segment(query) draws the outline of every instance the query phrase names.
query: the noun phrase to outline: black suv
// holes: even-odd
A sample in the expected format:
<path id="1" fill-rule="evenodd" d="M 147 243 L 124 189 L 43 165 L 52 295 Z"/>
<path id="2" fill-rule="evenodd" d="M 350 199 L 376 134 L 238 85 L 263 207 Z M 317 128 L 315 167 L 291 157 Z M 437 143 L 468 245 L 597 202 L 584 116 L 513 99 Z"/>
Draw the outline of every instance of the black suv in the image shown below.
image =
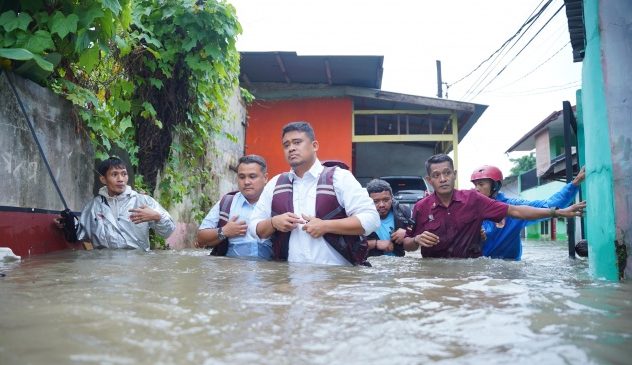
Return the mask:
<path id="1" fill-rule="evenodd" d="M 427 187 L 422 177 L 418 176 L 384 176 L 379 178 L 389 183 L 393 191 L 394 200 L 398 201 L 399 203 L 408 205 L 412 207 L 417 201 L 424 197 Z"/>

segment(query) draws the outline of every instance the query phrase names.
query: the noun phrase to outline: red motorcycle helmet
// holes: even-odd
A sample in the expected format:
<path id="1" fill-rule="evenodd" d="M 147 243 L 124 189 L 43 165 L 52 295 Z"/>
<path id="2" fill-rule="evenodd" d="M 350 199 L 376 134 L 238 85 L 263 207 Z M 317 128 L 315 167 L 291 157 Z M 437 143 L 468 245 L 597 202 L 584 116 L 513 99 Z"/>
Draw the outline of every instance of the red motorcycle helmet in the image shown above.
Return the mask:
<path id="1" fill-rule="evenodd" d="M 488 165 L 483 165 L 474 171 L 471 176 L 471 180 L 472 182 L 476 180 L 485 179 L 490 179 L 496 182 L 501 182 L 503 179 L 503 175 L 500 169 L 494 166 Z"/>
<path id="2" fill-rule="evenodd" d="M 487 179 L 491 179 L 493 182 L 491 191 L 492 197 L 500 190 L 502 185 L 503 175 L 500 169 L 494 166 L 488 165 L 483 165 L 474 171 L 471 176 L 471 181 L 473 182 L 476 180 Z"/>

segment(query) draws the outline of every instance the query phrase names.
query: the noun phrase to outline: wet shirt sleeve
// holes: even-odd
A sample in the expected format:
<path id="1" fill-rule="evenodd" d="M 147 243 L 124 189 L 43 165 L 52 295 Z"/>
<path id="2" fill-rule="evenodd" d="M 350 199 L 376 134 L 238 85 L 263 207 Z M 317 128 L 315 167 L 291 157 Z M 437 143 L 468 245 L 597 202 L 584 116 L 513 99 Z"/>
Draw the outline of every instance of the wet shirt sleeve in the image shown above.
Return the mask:
<path id="1" fill-rule="evenodd" d="M 217 228 L 219 221 L 219 215 L 220 211 L 219 207 L 221 200 L 221 198 L 211 209 L 205 217 L 201 223 L 199 227 L 199 230 L 208 229 L 212 229 Z"/>
<path id="2" fill-rule="evenodd" d="M 424 220 L 424 216 L 423 212 L 425 211 L 424 205 L 424 201 L 427 199 L 425 198 L 416 203 L 413 208 L 411 215 L 411 219 L 414 223 L 413 229 L 406 229 L 406 237 L 414 237 L 419 234 L 423 233 L 426 229 L 424 224 L 428 222 L 427 216 Z"/>
<path id="3" fill-rule="evenodd" d="M 480 207 L 479 211 L 482 216 L 482 219 L 490 220 L 495 222 L 499 222 L 507 216 L 508 208 L 508 204 L 489 198 L 479 193 L 473 195 L 477 201 L 475 206 Z"/>
<path id="4" fill-rule="evenodd" d="M 271 217 L 271 208 L 273 195 L 274 191 L 279 175 L 277 175 L 269 181 L 264 188 L 256 204 L 250 217 L 250 221 L 248 225 L 248 230 L 251 236 L 260 239 L 266 239 L 270 237 L 258 237 L 256 230 L 257 224 L 262 221 Z"/>
<path id="5" fill-rule="evenodd" d="M 175 229 L 175 223 L 170 215 L 156 200 L 149 196 L 145 196 L 148 206 L 159 213 L 161 217 L 159 221 L 150 223 L 150 225 L 161 237 L 168 238 Z"/>
<path id="6" fill-rule="evenodd" d="M 96 220 L 94 209 L 94 198 L 83 208 L 82 213 L 79 219 L 79 224 L 77 228 L 77 239 L 80 241 L 88 241 L 92 240 L 91 236 L 94 231 L 95 220 Z"/>
<path id="7" fill-rule="evenodd" d="M 334 171 L 333 182 L 334 188 L 339 202 L 346 212 L 348 217 L 354 216 L 358 218 L 364 230 L 364 235 L 366 236 L 374 232 L 380 227 L 381 221 L 376 209 L 374 203 L 366 191 L 349 171 L 338 168 Z"/>

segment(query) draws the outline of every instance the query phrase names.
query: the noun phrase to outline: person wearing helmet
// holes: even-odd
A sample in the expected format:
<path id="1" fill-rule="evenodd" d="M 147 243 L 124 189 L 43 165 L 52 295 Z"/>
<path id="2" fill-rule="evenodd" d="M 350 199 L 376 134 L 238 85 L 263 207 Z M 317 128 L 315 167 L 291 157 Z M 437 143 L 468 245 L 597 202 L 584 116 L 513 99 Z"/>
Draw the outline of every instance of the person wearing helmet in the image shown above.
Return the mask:
<path id="1" fill-rule="evenodd" d="M 414 228 L 407 232 L 403 245 L 405 250 L 412 251 L 420 249 L 422 257 L 447 258 L 474 258 L 482 256 L 482 241 L 480 233 L 483 220 L 501 222 L 506 216 L 526 220 L 531 220 L 555 217 L 562 217 L 569 218 L 581 216 L 586 206 L 586 202 L 581 202 L 564 209 L 550 208 L 539 208 L 528 206 L 514 206 L 487 197 L 474 190 L 459 190 L 454 188 L 457 176 L 452 159 L 443 153 L 429 157 L 425 164 L 427 175 L 424 179 L 433 187 L 434 193 L 430 196 L 418 201 L 413 208 L 412 217 L 415 222 Z"/>
<path id="2" fill-rule="evenodd" d="M 503 174 L 496 166 L 484 165 L 474 170 L 471 176 L 471 181 L 478 192 L 490 198 L 510 205 L 519 206 L 523 205 L 540 208 L 565 208 L 573 203 L 581 183 L 585 177 L 585 168 L 581 169 L 573 181 L 567 184 L 559 191 L 545 200 L 535 200 L 531 201 L 517 198 L 507 198 L 500 190 L 502 186 Z M 527 220 L 507 217 L 499 223 L 487 220 L 483 221 L 482 228 L 486 237 L 484 241 L 482 255 L 488 257 L 505 259 L 520 260 L 522 253 L 522 243 L 520 237 L 520 233 L 527 225 L 534 224 L 543 220 Z"/>

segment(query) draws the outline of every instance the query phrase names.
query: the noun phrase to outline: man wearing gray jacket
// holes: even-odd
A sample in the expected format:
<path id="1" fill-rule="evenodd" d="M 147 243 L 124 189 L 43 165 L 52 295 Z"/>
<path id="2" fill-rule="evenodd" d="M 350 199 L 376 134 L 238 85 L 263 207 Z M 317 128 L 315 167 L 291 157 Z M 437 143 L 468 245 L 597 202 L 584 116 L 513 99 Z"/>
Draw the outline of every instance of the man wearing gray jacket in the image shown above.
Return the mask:
<path id="1" fill-rule="evenodd" d="M 149 252 L 149 229 L 153 228 L 158 235 L 167 238 L 175 229 L 175 224 L 168 212 L 154 199 L 131 189 L 127 184 L 128 178 L 127 168 L 123 161 L 115 157 L 110 157 L 99 164 L 97 169 L 100 176 L 100 182 L 105 185 L 99 190 L 99 194 L 90 201 L 83 210 L 77 229 L 77 237 L 79 241 L 88 241 L 98 248 L 113 248 L 142 249 Z"/>

